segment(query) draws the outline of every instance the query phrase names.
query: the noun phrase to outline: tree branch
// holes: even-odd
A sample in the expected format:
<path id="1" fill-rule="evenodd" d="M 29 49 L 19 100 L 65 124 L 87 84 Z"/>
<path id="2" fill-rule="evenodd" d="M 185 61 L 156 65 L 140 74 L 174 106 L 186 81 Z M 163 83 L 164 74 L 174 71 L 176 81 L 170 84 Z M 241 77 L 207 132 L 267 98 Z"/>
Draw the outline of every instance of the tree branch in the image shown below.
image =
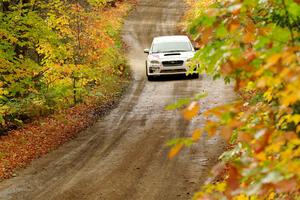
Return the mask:
<path id="1" fill-rule="evenodd" d="M 289 15 L 285 1 L 286 0 L 282 0 L 282 2 L 285 12 L 287 20 L 287 24 L 290 32 L 292 43 L 293 47 L 295 44 L 295 40 L 292 26 L 290 22 L 290 18 Z"/>

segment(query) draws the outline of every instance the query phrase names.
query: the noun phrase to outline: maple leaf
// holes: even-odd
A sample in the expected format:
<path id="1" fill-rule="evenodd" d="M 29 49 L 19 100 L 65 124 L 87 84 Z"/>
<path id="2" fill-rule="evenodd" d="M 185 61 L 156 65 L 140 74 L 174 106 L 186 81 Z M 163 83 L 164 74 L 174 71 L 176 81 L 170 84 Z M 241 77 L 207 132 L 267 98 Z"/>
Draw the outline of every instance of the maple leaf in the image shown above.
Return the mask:
<path id="1" fill-rule="evenodd" d="M 182 111 L 182 112 L 184 119 L 189 120 L 193 119 L 196 115 L 197 116 L 198 113 L 200 109 L 200 107 L 199 103 L 194 101 L 195 102 L 193 102 L 186 108 Z"/>

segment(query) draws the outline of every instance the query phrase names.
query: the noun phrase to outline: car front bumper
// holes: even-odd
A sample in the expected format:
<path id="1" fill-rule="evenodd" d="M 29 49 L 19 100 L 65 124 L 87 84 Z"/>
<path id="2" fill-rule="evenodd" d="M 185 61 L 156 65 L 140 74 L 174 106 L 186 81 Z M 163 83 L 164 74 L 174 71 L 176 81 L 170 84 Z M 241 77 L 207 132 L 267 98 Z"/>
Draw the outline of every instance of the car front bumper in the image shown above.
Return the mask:
<path id="1" fill-rule="evenodd" d="M 170 75 L 183 74 L 187 74 L 188 70 L 188 68 L 186 67 L 150 67 L 146 70 L 148 70 L 148 75 L 151 76 Z M 195 71 L 193 72 L 191 73 L 198 73 Z"/>

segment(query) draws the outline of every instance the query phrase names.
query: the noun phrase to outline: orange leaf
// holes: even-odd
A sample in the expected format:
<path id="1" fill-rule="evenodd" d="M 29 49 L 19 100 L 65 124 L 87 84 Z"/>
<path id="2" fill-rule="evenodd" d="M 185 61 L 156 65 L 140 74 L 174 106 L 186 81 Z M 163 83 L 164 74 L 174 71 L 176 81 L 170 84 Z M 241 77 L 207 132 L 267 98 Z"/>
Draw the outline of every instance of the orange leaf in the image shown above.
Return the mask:
<path id="1" fill-rule="evenodd" d="M 252 144 L 252 149 L 256 152 L 254 153 L 259 153 L 263 151 L 268 144 L 270 136 L 272 132 L 269 130 L 267 130 L 260 138 L 255 141 L 256 142 Z"/>
<path id="2" fill-rule="evenodd" d="M 221 71 L 223 75 L 227 75 L 231 74 L 234 70 L 234 69 L 231 64 L 232 63 L 228 62 L 226 63 L 221 66 Z"/>
<path id="3" fill-rule="evenodd" d="M 206 28 L 206 29 L 202 31 L 202 35 L 201 40 L 202 44 L 207 44 L 209 41 L 212 35 L 212 28 Z"/>
<path id="4" fill-rule="evenodd" d="M 198 103 L 196 102 L 192 102 L 187 108 L 183 110 L 183 116 L 186 120 L 190 120 L 194 118 L 198 113 L 200 109 L 200 107 Z"/>
<path id="5" fill-rule="evenodd" d="M 206 123 L 205 129 L 210 137 L 216 134 L 217 128 L 217 124 L 215 122 L 209 121 Z"/>
<path id="6" fill-rule="evenodd" d="M 299 133 L 300 133 L 300 125 L 298 125 L 296 129 L 296 132 Z"/>
<path id="7" fill-rule="evenodd" d="M 202 132 L 201 129 L 196 129 L 198 130 L 195 130 L 192 136 L 192 140 L 194 141 L 198 141 L 201 137 L 202 136 Z"/>
<path id="8" fill-rule="evenodd" d="M 267 59 L 267 65 L 270 66 L 274 65 L 275 64 L 279 61 L 282 56 L 281 54 L 275 54 L 273 55 Z"/>
<path id="9" fill-rule="evenodd" d="M 168 155 L 169 159 L 171 159 L 175 157 L 180 151 L 182 149 L 184 145 L 182 144 L 176 144 L 170 151 Z"/>
<path id="10" fill-rule="evenodd" d="M 226 181 L 228 186 L 228 190 L 232 191 L 236 190 L 239 186 L 240 185 L 239 180 L 240 176 L 237 168 L 236 168 L 232 166 L 230 168 L 229 166 L 228 173 L 229 177 L 228 178 Z"/>
<path id="11" fill-rule="evenodd" d="M 262 162 L 267 160 L 267 157 L 265 153 L 263 152 L 261 152 L 257 154 L 254 154 L 254 158 L 258 159 L 257 160 Z"/>
<path id="12" fill-rule="evenodd" d="M 249 32 L 254 33 L 256 29 L 254 22 L 252 20 L 248 20 L 246 26 L 246 31 Z"/>
<path id="13" fill-rule="evenodd" d="M 239 133 L 238 138 L 239 141 L 250 143 L 248 142 L 252 141 L 253 137 L 248 133 L 244 132 L 240 132 L 242 133 Z"/>
<path id="14" fill-rule="evenodd" d="M 233 131 L 231 127 L 227 126 L 226 126 L 221 129 L 221 133 L 225 140 L 228 141 L 229 141 L 232 135 L 232 131 Z"/>
<path id="15" fill-rule="evenodd" d="M 238 91 L 242 88 L 245 88 L 247 83 L 245 80 L 241 80 L 240 78 L 236 78 L 236 82 L 234 90 L 237 91 Z"/>
<path id="16" fill-rule="evenodd" d="M 248 43 L 246 44 L 253 43 L 255 41 L 255 37 L 254 33 L 250 32 L 246 32 L 246 33 L 243 38 L 244 43 Z"/>
<path id="17" fill-rule="evenodd" d="M 239 15 L 240 13 L 240 8 L 233 10 L 232 13 L 234 15 Z"/>
<path id="18" fill-rule="evenodd" d="M 295 132 L 289 131 L 290 132 L 285 132 L 283 136 L 284 136 L 284 137 L 287 141 L 291 140 L 296 139 L 298 138 L 297 134 Z"/>
<path id="19" fill-rule="evenodd" d="M 236 31 L 239 27 L 240 29 L 240 24 L 238 20 L 232 20 L 229 25 L 229 31 L 232 32 Z"/>
<path id="20" fill-rule="evenodd" d="M 247 63 L 249 63 L 254 60 L 257 56 L 255 52 L 251 50 L 249 50 L 249 51 L 245 53 L 245 56 L 244 54 Z"/>

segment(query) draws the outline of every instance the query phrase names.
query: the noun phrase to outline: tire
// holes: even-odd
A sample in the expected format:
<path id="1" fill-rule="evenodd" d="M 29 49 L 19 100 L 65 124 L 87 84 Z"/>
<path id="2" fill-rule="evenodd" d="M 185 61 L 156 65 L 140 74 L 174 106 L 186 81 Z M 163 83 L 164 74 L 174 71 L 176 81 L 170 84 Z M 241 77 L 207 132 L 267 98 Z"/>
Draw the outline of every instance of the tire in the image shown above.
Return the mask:
<path id="1" fill-rule="evenodd" d="M 148 75 L 147 62 L 146 60 L 146 74 L 148 81 L 153 81 L 154 79 L 154 77 L 149 75 Z"/>
<path id="2" fill-rule="evenodd" d="M 192 78 L 195 79 L 199 79 L 199 74 L 197 73 L 193 74 L 192 73 Z"/>
<path id="3" fill-rule="evenodd" d="M 149 76 L 147 75 L 148 82 L 149 81 L 154 81 L 154 77 L 153 76 Z"/>
<path id="4" fill-rule="evenodd" d="M 188 78 L 193 79 L 198 79 L 199 78 L 199 74 L 197 73 L 192 73 L 194 74 L 190 74 L 188 77 Z"/>

